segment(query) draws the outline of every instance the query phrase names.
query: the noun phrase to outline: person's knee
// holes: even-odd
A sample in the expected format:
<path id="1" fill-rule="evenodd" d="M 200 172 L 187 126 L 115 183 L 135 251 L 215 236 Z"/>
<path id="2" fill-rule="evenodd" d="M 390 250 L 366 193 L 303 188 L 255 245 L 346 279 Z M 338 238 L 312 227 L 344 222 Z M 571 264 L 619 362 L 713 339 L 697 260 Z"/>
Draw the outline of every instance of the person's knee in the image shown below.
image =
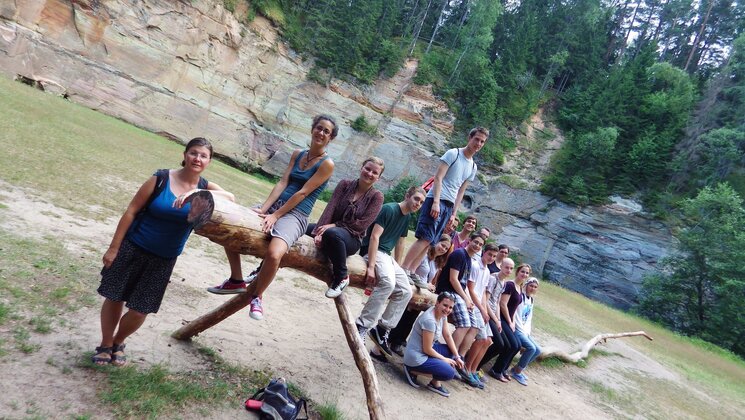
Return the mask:
<path id="1" fill-rule="evenodd" d="M 395 281 L 395 277 L 388 273 L 384 272 L 379 274 L 378 282 L 375 287 L 376 289 L 389 291 L 389 293 L 393 291 L 396 283 Z"/>
<path id="2" fill-rule="evenodd" d="M 129 309 L 127 312 L 127 315 L 136 319 L 143 319 L 147 317 L 147 314 L 133 309 Z"/>

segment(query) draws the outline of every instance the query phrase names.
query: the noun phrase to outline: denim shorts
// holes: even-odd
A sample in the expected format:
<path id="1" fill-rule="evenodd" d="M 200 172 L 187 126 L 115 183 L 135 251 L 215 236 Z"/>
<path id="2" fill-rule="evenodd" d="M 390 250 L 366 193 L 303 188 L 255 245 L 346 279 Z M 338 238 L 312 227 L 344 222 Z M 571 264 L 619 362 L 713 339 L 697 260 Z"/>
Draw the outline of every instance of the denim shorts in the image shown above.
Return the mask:
<path id="1" fill-rule="evenodd" d="M 431 217 L 430 213 L 433 202 L 433 198 L 427 196 L 421 208 L 416 230 L 414 235 L 418 239 L 426 239 L 430 244 L 434 245 L 439 239 L 453 213 L 453 203 L 443 200 L 440 201 L 440 214 L 436 220 Z"/>

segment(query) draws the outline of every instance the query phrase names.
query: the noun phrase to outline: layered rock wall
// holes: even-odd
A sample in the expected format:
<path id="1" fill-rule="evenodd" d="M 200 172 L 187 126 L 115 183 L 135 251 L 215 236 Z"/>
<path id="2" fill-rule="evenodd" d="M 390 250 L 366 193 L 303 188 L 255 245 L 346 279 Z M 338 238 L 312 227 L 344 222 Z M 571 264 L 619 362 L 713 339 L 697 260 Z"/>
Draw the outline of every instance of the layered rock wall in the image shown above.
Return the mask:
<path id="1" fill-rule="evenodd" d="M 0 72 L 11 78 L 23 78 L 78 103 L 183 142 L 196 135 L 212 139 L 219 154 L 245 167 L 261 166 L 270 173 L 279 174 L 286 165 L 291 150 L 307 144 L 312 116 L 322 112 L 337 117 L 342 129 L 328 151 L 337 163 L 334 180 L 356 176 L 359 163 L 371 154 L 386 160 L 384 187 L 409 174 L 423 180 L 430 175 L 453 127 L 454 115 L 426 88 L 411 85 L 417 62 L 409 60 L 397 76 L 364 88 L 334 80 L 327 88 L 305 80 L 310 66 L 278 40 L 276 32 L 266 20 L 258 18 L 247 27 L 241 24 L 217 2 L 206 0 L 0 0 Z M 523 260 L 530 263 L 545 277 L 598 300 L 625 308 L 635 301 L 642 275 L 653 267 L 669 246 L 670 235 L 665 227 L 634 212 L 610 208 L 574 209 L 532 191 L 513 189 L 496 182 L 487 187 L 477 182 L 468 192 L 465 203 L 488 226 L 493 227 L 498 239 L 518 249 Z M 369 136 L 352 131 L 349 123 L 362 114 L 378 129 L 378 136 Z"/>

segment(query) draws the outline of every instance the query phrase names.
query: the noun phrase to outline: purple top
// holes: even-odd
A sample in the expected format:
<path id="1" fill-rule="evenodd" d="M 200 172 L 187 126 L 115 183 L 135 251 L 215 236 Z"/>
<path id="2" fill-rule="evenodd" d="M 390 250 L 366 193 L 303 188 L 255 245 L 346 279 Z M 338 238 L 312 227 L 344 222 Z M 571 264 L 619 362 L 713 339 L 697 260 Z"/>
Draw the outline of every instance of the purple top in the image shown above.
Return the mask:
<path id="1" fill-rule="evenodd" d="M 349 231 L 351 235 L 360 240 L 365 234 L 367 229 L 375 220 L 382 207 L 383 201 L 383 194 L 373 187 L 367 191 L 355 202 L 352 201 L 357 187 L 357 180 L 341 180 L 335 189 L 328 204 L 317 223 L 317 227 L 332 223 Z"/>

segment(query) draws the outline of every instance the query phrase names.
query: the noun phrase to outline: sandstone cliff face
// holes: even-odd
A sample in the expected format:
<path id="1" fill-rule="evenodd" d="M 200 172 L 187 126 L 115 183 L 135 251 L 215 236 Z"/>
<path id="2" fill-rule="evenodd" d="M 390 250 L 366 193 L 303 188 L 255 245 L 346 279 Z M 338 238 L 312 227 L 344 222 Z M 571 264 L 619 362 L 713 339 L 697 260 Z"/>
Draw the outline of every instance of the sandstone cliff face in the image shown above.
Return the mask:
<path id="1" fill-rule="evenodd" d="M 452 129 L 454 115 L 425 88 L 410 85 L 417 63 L 410 62 L 393 78 L 362 89 L 336 80 L 327 88 L 305 80 L 310 66 L 278 40 L 276 32 L 266 20 L 258 18 L 246 28 L 222 7 L 220 2 L 159 0 L 0 0 L 0 71 L 8 77 L 23 77 L 81 104 L 183 142 L 196 135 L 212 139 L 219 154 L 247 167 L 261 166 L 270 173 L 281 174 L 291 150 L 306 145 L 312 116 L 323 111 L 337 118 L 342 130 L 328 151 L 338 164 L 333 180 L 357 176 L 359 163 L 371 154 L 386 160 L 384 187 L 409 174 L 423 180 L 429 177 Z M 487 187 L 477 184 L 469 190 L 466 202 L 484 224 L 493 227 L 499 241 L 509 243 L 545 277 L 596 299 L 625 308 L 634 301 L 642 274 L 653 267 L 668 246 L 671 237 L 665 227 L 632 213 L 605 208 L 575 209 L 528 190 L 512 189 L 496 182 Z M 351 130 L 349 123 L 362 114 L 378 128 L 379 136 L 364 135 Z"/>
<path id="2" fill-rule="evenodd" d="M 247 166 L 266 165 L 269 172 L 280 173 L 293 149 L 304 146 L 309 138 L 311 118 L 317 113 L 328 113 L 340 120 L 341 130 L 329 153 L 338 163 L 335 179 L 356 176 L 360 162 L 371 154 L 387 160 L 386 177 L 388 181 L 408 174 L 422 178 L 430 171 L 432 151 L 445 148 L 445 136 L 452 128 L 453 116 L 442 103 L 416 89 L 409 91 L 408 82 L 415 66 L 409 65 L 396 77 L 363 90 L 338 81 L 328 88 L 304 80 L 309 67 L 281 43 L 267 21 L 258 18 L 247 29 L 219 4 L 211 1 L 123 0 L 18 0 L 0 2 L 0 71 L 11 77 L 21 76 L 38 81 L 47 89 L 66 95 L 69 99 L 158 133 L 183 141 L 199 135 L 212 139 L 219 154 Z M 382 136 L 371 137 L 354 132 L 348 124 L 361 114 L 377 126 Z"/>

